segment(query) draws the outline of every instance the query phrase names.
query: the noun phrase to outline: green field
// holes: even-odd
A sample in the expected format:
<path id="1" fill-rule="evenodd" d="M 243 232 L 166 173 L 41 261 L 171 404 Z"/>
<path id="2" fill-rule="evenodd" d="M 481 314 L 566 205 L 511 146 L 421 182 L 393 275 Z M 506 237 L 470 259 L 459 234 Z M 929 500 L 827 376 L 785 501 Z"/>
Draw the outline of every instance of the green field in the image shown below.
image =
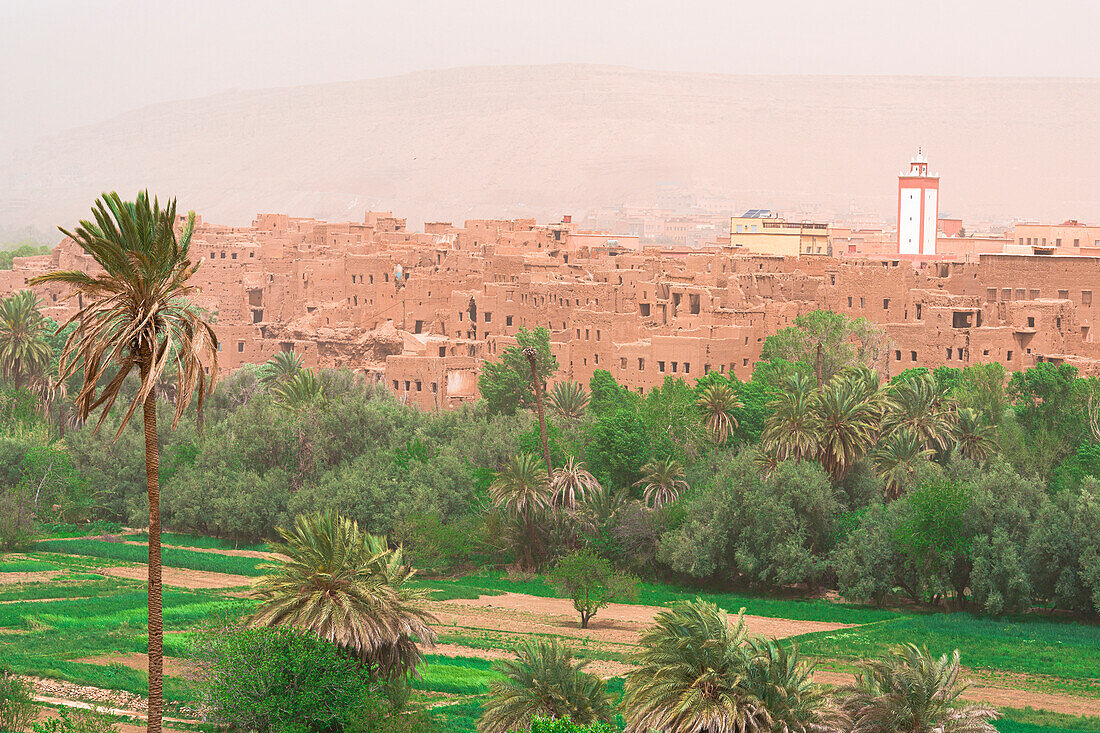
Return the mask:
<path id="1" fill-rule="evenodd" d="M 258 567 L 267 561 L 252 558 L 224 555 L 208 552 L 167 547 L 162 549 L 162 565 L 169 567 L 251 576 L 263 575 L 263 571 Z M 40 552 L 50 552 L 94 557 L 127 562 L 143 563 L 147 561 L 148 553 L 147 546 L 92 539 L 48 540 L 37 542 L 35 549 Z"/>
<path id="2" fill-rule="evenodd" d="M 146 651 L 146 596 L 142 582 L 105 577 L 90 571 L 98 559 L 108 564 L 143 563 L 146 547 L 99 540 L 49 540 L 38 543 L 37 552 L 0 561 L 0 572 L 61 571 L 53 579 L 0 586 L 0 601 L 27 601 L 0 604 L 0 662 L 21 673 L 146 694 L 146 672 L 118 664 L 88 663 L 87 658 Z M 935 651 L 961 649 L 968 667 L 1003 675 L 1024 673 L 1041 676 L 1051 691 L 1100 697 L 1099 627 L 1032 616 L 994 620 L 963 614 L 916 614 L 858 606 L 721 592 L 698 593 L 669 585 L 644 583 L 637 602 L 657 606 L 699 595 L 734 613 L 743 606 L 749 614 L 804 620 L 860 624 L 854 628 L 804 635 L 797 640 L 801 649 L 815 658 L 844 666 L 903 641 L 915 640 Z M 450 657 L 428 653 L 413 684 L 413 704 L 428 705 L 447 731 L 473 733 L 491 680 L 499 677 L 491 662 L 474 657 Z M 165 647 L 167 657 L 185 661 L 193 656 L 190 631 L 244 615 L 254 603 L 219 590 L 164 589 Z M 557 591 L 541 579 L 511 579 L 500 573 L 483 573 L 456 579 L 418 579 L 438 599 L 466 598 L 511 592 L 556 598 Z M 1100 720 L 1026 710 L 1008 710 L 997 726 L 1002 733 L 1076 733 L 1100 730 Z M 165 566 L 253 576 L 261 573 L 259 560 L 176 548 L 165 548 Z M 510 649 L 522 635 L 440 627 L 441 640 L 476 648 Z M 192 704 L 198 696 L 195 681 L 169 676 L 165 685 L 166 700 L 175 705 Z M 626 660 L 627 654 L 570 639 L 580 658 Z M 165 535 L 193 547 L 216 547 L 223 541 Z M 621 693 L 623 680 L 617 677 L 607 681 L 612 693 Z"/>

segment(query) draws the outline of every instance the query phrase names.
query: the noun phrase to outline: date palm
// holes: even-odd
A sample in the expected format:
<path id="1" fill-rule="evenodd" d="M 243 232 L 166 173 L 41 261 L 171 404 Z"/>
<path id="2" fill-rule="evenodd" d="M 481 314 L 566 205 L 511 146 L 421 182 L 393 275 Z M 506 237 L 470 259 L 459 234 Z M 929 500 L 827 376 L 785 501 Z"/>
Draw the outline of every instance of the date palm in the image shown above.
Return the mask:
<path id="1" fill-rule="evenodd" d="M 599 489 L 599 483 L 593 475 L 585 468 L 583 463 L 576 461 L 574 457 L 569 456 L 564 465 L 554 470 L 550 485 L 551 493 L 551 501 L 554 506 L 571 510 L 575 510 L 579 501 L 583 501 L 588 494 Z"/>
<path id="2" fill-rule="evenodd" d="M 998 711 L 988 706 L 963 703 L 961 696 L 967 687 L 960 679 L 960 652 L 933 658 L 927 650 L 908 644 L 890 651 L 885 657 L 865 662 L 855 685 L 840 690 L 846 697 L 844 706 L 852 720 L 851 733 L 995 733 L 996 729 L 989 721 L 999 717 Z"/>
<path id="3" fill-rule="evenodd" d="M 956 447 L 962 456 L 979 464 L 987 462 L 993 455 L 996 450 L 996 427 L 985 420 L 979 412 L 972 408 L 960 408 L 957 413 L 957 418 L 954 428 Z"/>
<path id="4" fill-rule="evenodd" d="M 761 438 L 762 449 L 778 461 L 793 459 L 815 459 L 818 453 L 818 435 L 819 427 L 816 407 L 818 396 L 813 380 L 801 374 L 793 374 L 784 381 L 784 391 L 769 405 L 773 411 L 767 420 Z"/>
<path id="5" fill-rule="evenodd" d="M 684 469 L 680 463 L 670 457 L 663 460 L 652 459 L 642 467 L 643 477 L 633 485 L 642 487 L 643 497 L 647 504 L 654 508 L 659 508 L 665 505 L 676 501 L 683 492 L 690 488 L 688 483 L 685 479 Z"/>
<path id="6" fill-rule="evenodd" d="M 716 443 L 723 446 L 737 427 L 737 421 L 732 412 L 744 407 L 733 388 L 726 382 L 712 382 L 705 387 L 696 404 L 699 408 L 705 425 Z"/>
<path id="7" fill-rule="evenodd" d="M 836 375 L 822 389 L 816 406 L 819 449 L 819 456 L 822 466 L 835 482 L 839 482 L 855 463 L 865 455 L 870 447 L 877 429 L 878 404 L 867 396 L 866 385 L 859 375 Z"/>
<path id="8" fill-rule="evenodd" d="M 655 623 L 641 635 L 639 651 L 634 655 L 635 666 L 627 675 L 622 702 L 627 733 L 648 733 L 653 730 L 689 733 L 741 733 L 745 731 L 770 731 L 771 720 L 759 701 L 745 686 L 751 659 L 742 616 L 732 626 L 725 613 L 712 603 L 698 600 L 678 603 L 656 615 Z"/>
<path id="9" fill-rule="evenodd" d="M 952 445 L 955 416 L 954 406 L 948 398 L 944 389 L 938 386 L 930 373 L 923 372 L 902 381 L 891 389 L 891 407 L 885 414 L 884 428 L 887 433 L 903 428 L 909 428 L 929 447 L 942 452 Z"/>
<path id="10" fill-rule="evenodd" d="M 526 538 L 524 550 L 524 564 L 529 570 L 535 566 L 534 549 L 537 539 L 535 520 L 539 513 L 550 505 L 550 489 L 547 475 L 537 456 L 529 453 L 521 453 L 514 457 L 498 472 L 489 487 L 489 496 L 494 505 L 516 518 L 520 524 L 520 530 Z"/>
<path id="11" fill-rule="evenodd" d="M 293 378 L 300 373 L 303 367 L 303 359 L 293 351 L 280 351 L 267 360 L 259 369 L 259 381 L 265 388 L 271 388 L 286 382 Z"/>
<path id="12" fill-rule="evenodd" d="M 272 390 L 273 400 L 281 406 L 291 410 L 295 410 L 324 399 L 324 389 L 323 384 L 317 372 L 311 369 L 301 370 L 291 377 L 277 384 Z"/>
<path id="13" fill-rule="evenodd" d="M 545 470 L 548 477 L 552 475 L 553 471 L 547 434 L 544 404 L 544 386 L 542 378 L 538 375 L 538 366 L 539 352 L 535 347 L 529 346 L 522 350 L 523 356 L 528 360 L 530 371 L 530 383 L 535 396 L 536 408 L 540 431 L 540 441 L 545 462 Z"/>
<path id="14" fill-rule="evenodd" d="M 610 723 L 614 717 L 614 708 L 605 684 L 600 678 L 584 671 L 587 662 L 574 659 L 571 650 L 552 639 L 521 643 L 516 649 L 517 659 L 502 660 L 494 664 L 494 669 L 503 675 L 503 679 L 490 682 L 489 696 L 483 715 L 478 724 L 478 733 L 503 733 L 528 729 L 533 717 L 568 718 L 578 725 L 588 725 L 599 722 Z"/>
<path id="15" fill-rule="evenodd" d="M 589 396 L 583 385 L 574 381 L 556 383 L 550 390 L 549 401 L 552 408 L 562 417 L 569 420 L 578 420 L 582 417 L 589 402 Z"/>
<path id="16" fill-rule="evenodd" d="M 25 383 L 46 370 L 52 357 L 52 350 L 47 339 L 49 329 L 45 318 L 39 311 L 39 298 L 31 290 L 22 290 L 0 300 L 0 370 L 6 378 L 10 379 L 16 389 L 23 387 Z"/>
<path id="17" fill-rule="evenodd" d="M 847 715 L 825 695 L 821 687 L 813 683 L 813 665 L 801 659 L 797 646 L 787 647 L 771 639 L 749 639 L 752 656 L 743 684 L 744 688 L 760 702 L 771 718 L 771 732 L 776 733 L 831 733 L 846 730 Z"/>
<path id="18" fill-rule="evenodd" d="M 872 455 L 878 475 L 885 482 L 885 493 L 887 499 L 897 498 L 915 474 L 916 469 L 934 455 L 934 451 L 926 446 L 913 430 L 907 427 L 895 431 L 887 435 Z"/>
<path id="19" fill-rule="evenodd" d="M 372 677 L 391 679 L 414 671 L 422 657 L 418 644 L 433 645 L 437 636 L 429 625 L 436 620 L 423 607 L 429 592 L 410 585 L 414 572 L 405 562 L 400 548 L 390 551 L 384 538 L 362 532 L 357 522 L 330 511 L 298 516 L 291 528 L 277 528 L 284 542 L 272 545 L 272 550 L 287 559 L 263 566 L 272 572 L 256 580 L 252 594 L 261 601 L 249 620 L 257 626 L 282 626 L 307 630 L 333 643 L 362 662 Z"/>
<path id="20" fill-rule="evenodd" d="M 155 389 L 158 380 L 171 363 L 177 375 L 174 428 L 197 391 L 197 405 L 202 405 L 217 376 L 217 337 L 200 312 L 186 300 L 198 290 L 190 281 L 200 263 L 191 261 L 189 248 L 194 225 L 193 211 L 177 237 L 176 200 L 170 200 L 163 208 L 142 191 L 134 202 L 123 202 L 117 193 L 104 194 L 93 206 L 94 221 L 82 220 L 75 232 L 60 229 L 93 258 L 103 271 L 93 274 L 80 271 L 55 271 L 32 279 L 30 284 L 61 283 L 83 297 L 84 304 L 65 324 L 76 326 L 64 344 L 58 376 L 65 380 L 82 365 L 82 386 L 75 399 L 76 417 L 85 421 L 93 410 L 102 408 L 97 431 L 118 397 L 127 376 L 136 370 L 140 378 L 137 390 L 122 417 L 115 439 L 120 435 L 138 408 L 142 407 L 149 514 L 148 543 L 148 637 L 149 680 L 148 731 L 160 733 L 163 707 L 163 637 L 157 425 Z"/>

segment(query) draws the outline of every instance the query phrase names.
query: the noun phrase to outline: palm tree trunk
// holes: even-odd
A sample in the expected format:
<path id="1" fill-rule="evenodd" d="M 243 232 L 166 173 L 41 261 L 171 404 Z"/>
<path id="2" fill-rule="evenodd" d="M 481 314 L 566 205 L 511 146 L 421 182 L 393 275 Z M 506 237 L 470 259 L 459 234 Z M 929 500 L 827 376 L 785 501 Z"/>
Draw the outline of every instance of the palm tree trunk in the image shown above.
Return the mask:
<path id="1" fill-rule="evenodd" d="M 149 506 L 148 550 L 148 666 L 149 686 L 147 729 L 148 733 L 160 733 L 162 726 L 163 696 L 163 636 L 161 562 L 161 538 L 159 508 L 159 461 L 156 418 L 156 399 L 151 391 L 143 403 L 148 502 Z"/>

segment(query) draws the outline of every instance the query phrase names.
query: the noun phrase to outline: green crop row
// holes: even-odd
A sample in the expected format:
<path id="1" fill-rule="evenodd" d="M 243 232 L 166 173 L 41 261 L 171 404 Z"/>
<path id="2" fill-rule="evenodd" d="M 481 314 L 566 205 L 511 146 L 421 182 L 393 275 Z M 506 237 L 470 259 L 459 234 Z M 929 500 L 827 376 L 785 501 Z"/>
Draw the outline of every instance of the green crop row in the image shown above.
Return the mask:
<path id="1" fill-rule="evenodd" d="M 162 549 L 162 564 L 167 567 L 250 576 L 263 575 L 264 571 L 258 568 L 266 561 L 251 558 L 225 555 L 170 547 Z M 128 562 L 145 563 L 149 560 L 147 546 L 99 540 L 47 540 L 36 543 L 36 551 L 88 556 Z"/>

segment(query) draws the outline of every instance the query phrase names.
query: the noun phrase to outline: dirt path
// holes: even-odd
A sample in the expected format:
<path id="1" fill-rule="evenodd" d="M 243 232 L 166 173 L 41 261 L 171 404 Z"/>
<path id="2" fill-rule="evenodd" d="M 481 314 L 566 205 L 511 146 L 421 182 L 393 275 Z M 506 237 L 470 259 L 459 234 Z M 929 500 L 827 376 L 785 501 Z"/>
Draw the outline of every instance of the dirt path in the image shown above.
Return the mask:
<path id="1" fill-rule="evenodd" d="M 168 586 L 192 589 L 213 589 L 232 588 L 250 585 L 253 579 L 247 576 L 214 572 L 162 567 L 162 583 Z M 148 576 L 147 565 L 96 568 L 93 573 L 137 580 L 146 580 Z"/>

